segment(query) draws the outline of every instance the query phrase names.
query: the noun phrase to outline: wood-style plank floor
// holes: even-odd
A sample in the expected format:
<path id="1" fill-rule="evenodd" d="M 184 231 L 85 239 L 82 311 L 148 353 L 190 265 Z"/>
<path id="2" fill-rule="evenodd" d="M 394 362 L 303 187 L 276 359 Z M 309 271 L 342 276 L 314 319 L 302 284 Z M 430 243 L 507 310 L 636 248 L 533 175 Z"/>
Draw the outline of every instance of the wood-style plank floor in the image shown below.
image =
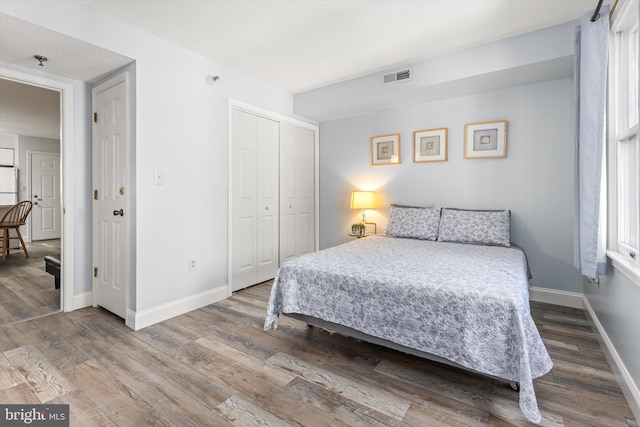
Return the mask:
<path id="1" fill-rule="evenodd" d="M 6 325 L 57 312 L 60 310 L 60 290 L 54 287 L 54 277 L 45 271 L 45 265 L 44 256 L 60 253 L 60 239 L 27 243 L 28 258 L 22 251 L 11 252 L 4 262 L 0 261 L 0 326 Z"/>
<path id="2" fill-rule="evenodd" d="M 283 316 L 277 331 L 262 331 L 270 282 L 235 293 L 231 298 L 137 331 L 126 328 L 122 320 L 99 308 L 88 308 L 68 313 L 60 313 L 0 328 L 0 403 L 69 403 L 72 426 L 334 426 L 498 426 L 527 425 L 518 406 L 518 395 L 502 382 L 327 332 Z M 542 425 L 629 427 L 638 425 L 602 352 L 595 333 L 582 311 L 534 302 L 531 310 L 554 362 L 553 371 L 534 381 L 543 418 Z"/>

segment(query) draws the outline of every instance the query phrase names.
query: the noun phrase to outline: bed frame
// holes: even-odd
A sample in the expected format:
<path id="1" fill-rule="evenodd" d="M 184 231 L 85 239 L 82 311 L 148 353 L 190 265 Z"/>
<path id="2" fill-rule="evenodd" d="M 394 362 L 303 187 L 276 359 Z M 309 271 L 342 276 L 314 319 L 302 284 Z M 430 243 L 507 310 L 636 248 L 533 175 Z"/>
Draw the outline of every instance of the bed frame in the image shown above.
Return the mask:
<path id="1" fill-rule="evenodd" d="M 283 315 L 305 322 L 311 327 L 318 327 L 326 330 L 331 333 L 338 333 L 342 335 L 377 345 L 432 361 L 440 363 L 500 381 L 507 383 L 512 390 L 519 391 L 519 383 L 479 372 L 463 366 L 449 360 L 433 354 L 425 352 L 387 340 L 364 333 L 355 329 L 321 319 L 297 313 L 283 313 Z"/>

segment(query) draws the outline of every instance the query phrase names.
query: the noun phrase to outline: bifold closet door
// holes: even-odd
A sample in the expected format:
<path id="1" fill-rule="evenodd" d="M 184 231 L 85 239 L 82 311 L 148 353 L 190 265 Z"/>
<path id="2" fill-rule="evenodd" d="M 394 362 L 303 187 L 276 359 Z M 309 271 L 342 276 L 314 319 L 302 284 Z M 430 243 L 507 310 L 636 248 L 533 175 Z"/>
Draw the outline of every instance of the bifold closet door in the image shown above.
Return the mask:
<path id="1" fill-rule="evenodd" d="M 232 122 L 232 157 L 231 164 L 232 170 L 231 195 L 232 211 L 231 240 L 232 290 L 234 291 L 274 278 L 278 268 L 278 240 L 279 232 L 278 209 L 278 186 L 279 170 L 278 166 L 279 122 L 238 110 L 234 108 Z"/>
<path id="2" fill-rule="evenodd" d="M 315 163 L 314 159 L 315 147 L 315 134 L 313 130 L 288 123 L 281 123 L 280 152 L 280 263 L 298 256 L 315 250 Z"/>

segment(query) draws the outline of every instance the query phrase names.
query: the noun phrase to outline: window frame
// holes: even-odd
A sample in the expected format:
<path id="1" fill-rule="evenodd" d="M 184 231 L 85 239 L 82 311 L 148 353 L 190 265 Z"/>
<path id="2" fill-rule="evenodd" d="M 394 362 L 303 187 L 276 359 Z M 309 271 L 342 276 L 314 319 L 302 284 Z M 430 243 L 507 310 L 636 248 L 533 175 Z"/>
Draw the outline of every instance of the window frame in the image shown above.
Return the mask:
<path id="1" fill-rule="evenodd" d="M 618 214 L 620 196 L 619 191 L 619 181 L 626 171 L 618 166 L 621 144 L 635 137 L 635 144 L 640 144 L 638 122 L 638 93 L 639 83 L 637 77 L 639 72 L 638 55 L 638 0 L 628 0 L 621 3 L 612 18 L 608 76 L 609 90 L 607 112 L 608 121 L 607 141 L 609 205 L 608 214 L 609 219 L 608 248 L 607 255 L 615 266 L 640 286 L 640 250 L 627 245 L 621 238 L 620 218 Z M 640 148 L 636 145 L 636 190 L 640 184 L 638 177 L 640 173 Z M 640 240 L 640 218 L 636 226 L 636 241 Z M 635 70 L 635 80 L 628 74 L 632 63 Z M 640 189 L 638 191 L 636 203 L 640 205 Z"/>

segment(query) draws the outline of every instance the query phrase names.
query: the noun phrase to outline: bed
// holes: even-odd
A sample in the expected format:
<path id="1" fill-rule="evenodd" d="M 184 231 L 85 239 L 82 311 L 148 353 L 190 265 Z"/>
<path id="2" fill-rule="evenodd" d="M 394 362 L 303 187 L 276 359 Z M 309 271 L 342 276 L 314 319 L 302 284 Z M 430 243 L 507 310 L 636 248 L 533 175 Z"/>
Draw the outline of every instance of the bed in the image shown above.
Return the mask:
<path id="1" fill-rule="evenodd" d="M 532 380 L 549 372 L 553 365 L 530 314 L 528 290 L 529 272 L 524 252 L 510 244 L 508 238 L 508 211 L 465 211 L 434 208 L 400 207 L 392 205 L 387 236 L 368 236 L 284 262 L 273 282 L 264 329 L 276 328 L 279 314 L 290 315 L 323 327 L 420 356 L 442 361 L 487 375 L 519 383 L 519 403 L 524 416 L 531 422 L 541 421 Z M 413 216 L 412 220 L 394 221 L 395 217 Z"/>

